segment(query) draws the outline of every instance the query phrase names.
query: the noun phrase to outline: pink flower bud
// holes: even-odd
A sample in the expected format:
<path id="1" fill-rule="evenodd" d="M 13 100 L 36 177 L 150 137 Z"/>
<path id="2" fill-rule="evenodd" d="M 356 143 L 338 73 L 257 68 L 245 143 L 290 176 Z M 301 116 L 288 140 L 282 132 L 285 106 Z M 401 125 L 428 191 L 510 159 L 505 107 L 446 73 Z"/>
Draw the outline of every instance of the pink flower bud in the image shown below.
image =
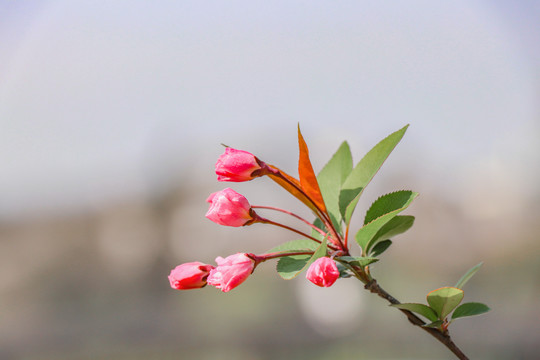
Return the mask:
<path id="1" fill-rule="evenodd" d="M 314 261 L 310 266 L 307 271 L 306 277 L 309 281 L 318 286 L 323 287 L 328 287 L 332 286 L 339 277 L 339 271 L 336 264 L 334 260 L 327 257 L 321 257 Z"/>
<path id="2" fill-rule="evenodd" d="M 209 284 L 225 292 L 229 291 L 236 287 L 246 280 L 253 271 L 255 264 L 253 260 L 248 257 L 245 253 L 236 253 L 238 254 L 231 255 L 224 259 L 220 257 L 215 258 L 218 266 L 211 270 L 207 280 Z"/>
<path id="3" fill-rule="evenodd" d="M 208 197 L 207 201 L 211 204 L 209 209 L 206 214 L 206 217 L 218 224 L 228 226 L 239 227 L 245 225 L 250 221 L 254 220 L 253 213 L 251 206 L 246 198 L 242 195 L 229 188 L 227 188 L 221 191 L 213 193 Z"/>
<path id="4" fill-rule="evenodd" d="M 210 272 L 215 267 L 198 262 L 191 262 L 179 265 L 173 269 L 168 277 L 171 287 L 178 290 L 184 290 L 200 288 L 204 287 L 207 282 L 206 280 Z"/>
<path id="5" fill-rule="evenodd" d="M 218 159 L 215 166 L 215 173 L 216 171 L 218 181 L 242 182 L 251 180 L 257 176 L 253 173 L 261 169 L 261 165 L 257 158 L 252 154 L 248 152 L 231 148 L 226 148 L 224 153 Z"/>

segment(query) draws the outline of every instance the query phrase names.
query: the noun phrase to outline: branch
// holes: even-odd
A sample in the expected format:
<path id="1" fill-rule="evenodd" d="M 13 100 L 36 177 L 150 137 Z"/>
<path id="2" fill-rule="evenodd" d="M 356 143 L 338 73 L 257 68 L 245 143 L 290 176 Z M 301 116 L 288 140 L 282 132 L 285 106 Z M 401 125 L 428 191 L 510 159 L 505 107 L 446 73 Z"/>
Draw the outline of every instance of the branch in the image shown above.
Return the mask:
<path id="1" fill-rule="evenodd" d="M 409 310 L 398 309 L 407 316 L 408 319 L 413 325 L 418 326 L 441 342 L 461 360 L 470 360 L 458 347 L 452 340 L 448 332 L 449 331 L 443 332 L 437 329 L 423 326 L 425 322 Z M 365 289 L 366 289 L 393 304 L 400 304 L 400 302 L 379 286 L 376 280 L 373 279 L 365 285 Z"/>

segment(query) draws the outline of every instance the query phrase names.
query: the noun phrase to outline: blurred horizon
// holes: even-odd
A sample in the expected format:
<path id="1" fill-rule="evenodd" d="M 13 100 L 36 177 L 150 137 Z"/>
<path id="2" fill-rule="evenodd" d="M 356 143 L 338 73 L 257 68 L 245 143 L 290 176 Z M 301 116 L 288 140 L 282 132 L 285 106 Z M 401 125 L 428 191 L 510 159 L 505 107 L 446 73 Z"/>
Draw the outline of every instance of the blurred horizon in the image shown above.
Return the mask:
<path id="1" fill-rule="evenodd" d="M 338 3 L 289 1 L 175 2 L 49 0 L 38 2 L 0 2 L 0 163 L 0 359 L 276 359 L 338 359 L 354 357 L 365 359 L 450 359 L 452 355 L 354 282 L 343 279 L 330 289 L 316 289 L 301 276 L 290 282 L 281 281 L 271 265 L 261 267 L 244 285 L 225 295 L 211 288 L 181 293 L 170 289 L 166 277 L 171 268 L 185 261 L 213 262 L 214 258 L 236 252 L 263 252 L 295 235 L 259 225 L 240 229 L 222 228 L 205 219 L 207 194 L 230 186 L 256 204 L 288 208 L 309 218 L 311 214 L 266 178 L 246 183 L 217 183 L 213 167 L 225 144 L 248 151 L 296 176 L 298 151 L 296 128 L 299 123 L 317 173 L 344 140 L 350 144 L 355 165 L 380 139 L 410 123 L 405 135 L 364 194 L 352 223 L 358 229 L 364 211 L 381 194 L 407 188 L 421 193 L 406 213 L 416 217 L 415 226 L 399 238 L 373 269 L 382 286 L 401 301 L 423 302 L 426 292 L 455 282 L 469 268 L 483 260 L 484 266 L 467 287 L 465 301 L 486 302 L 493 310 L 486 315 L 453 323 L 455 340 L 472 359 L 528 359 L 540 353 L 538 319 L 540 228 L 540 131 L 539 112 L 540 6 L 536 1 L 458 1 L 450 4 L 419 1 L 392 4 L 348 1 Z"/>

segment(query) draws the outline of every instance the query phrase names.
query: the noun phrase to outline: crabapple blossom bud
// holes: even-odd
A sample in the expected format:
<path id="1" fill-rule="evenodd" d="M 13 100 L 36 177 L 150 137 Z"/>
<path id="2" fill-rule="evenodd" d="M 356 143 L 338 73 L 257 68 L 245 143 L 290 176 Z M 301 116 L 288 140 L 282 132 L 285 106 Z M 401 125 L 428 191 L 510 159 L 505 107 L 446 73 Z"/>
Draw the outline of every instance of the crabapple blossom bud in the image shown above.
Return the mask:
<path id="1" fill-rule="evenodd" d="M 310 266 L 307 271 L 306 277 L 309 281 L 318 286 L 323 287 L 328 287 L 332 286 L 339 277 L 339 271 L 336 264 L 334 260 L 327 257 L 321 257 L 314 261 Z"/>
<path id="2" fill-rule="evenodd" d="M 213 193 L 208 197 L 207 201 L 211 204 L 209 209 L 206 214 L 207 218 L 218 224 L 227 226 L 240 227 L 254 220 L 254 213 L 247 199 L 242 195 L 229 188 L 227 188 L 221 191 Z"/>
<path id="3" fill-rule="evenodd" d="M 216 262 L 218 266 L 211 270 L 207 280 L 209 284 L 225 292 L 229 291 L 236 287 L 246 280 L 253 271 L 256 263 L 244 253 L 236 253 L 238 254 L 231 255 L 225 258 L 219 257 L 216 258 Z"/>
<path id="4" fill-rule="evenodd" d="M 171 287 L 178 290 L 184 290 L 200 288 L 204 287 L 207 282 L 206 280 L 210 272 L 214 267 L 211 265 L 204 264 L 200 262 L 191 262 L 179 265 L 173 269 L 168 277 Z"/>
<path id="5" fill-rule="evenodd" d="M 215 173 L 216 171 L 218 181 L 242 182 L 251 180 L 257 176 L 253 173 L 262 168 L 261 163 L 254 155 L 246 151 L 234 149 L 228 147 L 222 155 L 218 159 L 215 166 Z"/>

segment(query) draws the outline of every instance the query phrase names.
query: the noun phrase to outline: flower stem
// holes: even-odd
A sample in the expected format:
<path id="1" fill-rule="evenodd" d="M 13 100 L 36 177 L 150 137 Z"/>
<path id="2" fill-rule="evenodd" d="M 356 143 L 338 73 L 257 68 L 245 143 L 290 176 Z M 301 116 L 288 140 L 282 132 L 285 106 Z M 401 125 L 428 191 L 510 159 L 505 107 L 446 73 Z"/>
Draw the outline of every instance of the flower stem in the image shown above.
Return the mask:
<path id="1" fill-rule="evenodd" d="M 255 221 L 258 222 L 277 226 L 288 230 L 296 233 L 302 236 L 312 240 L 320 244 L 323 242 L 303 232 L 283 224 L 281 224 L 265 218 L 263 218 L 257 215 L 257 217 Z M 329 244 L 327 246 L 333 250 L 339 250 L 333 246 Z"/>
<path id="2" fill-rule="evenodd" d="M 247 254 L 249 256 L 256 259 L 257 261 L 262 262 L 268 260 L 287 256 L 302 255 L 311 255 L 315 252 L 313 251 L 300 251 L 296 252 L 277 252 L 260 255 Z"/>
<path id="3" fill-rule="evenodd" d="M 252 205 L 251 207 L 253 208 L 264 209 L 273 210 L 285 213 L 294 217 L 300 220 L 322 235 L 327 237 L 327 233 L 326 233 L 321 229 L 317 227 L 308 221 L 298 215 L 295 214 L 289 211 L 275 207 L 267 206 L 256 206 Z"/>

